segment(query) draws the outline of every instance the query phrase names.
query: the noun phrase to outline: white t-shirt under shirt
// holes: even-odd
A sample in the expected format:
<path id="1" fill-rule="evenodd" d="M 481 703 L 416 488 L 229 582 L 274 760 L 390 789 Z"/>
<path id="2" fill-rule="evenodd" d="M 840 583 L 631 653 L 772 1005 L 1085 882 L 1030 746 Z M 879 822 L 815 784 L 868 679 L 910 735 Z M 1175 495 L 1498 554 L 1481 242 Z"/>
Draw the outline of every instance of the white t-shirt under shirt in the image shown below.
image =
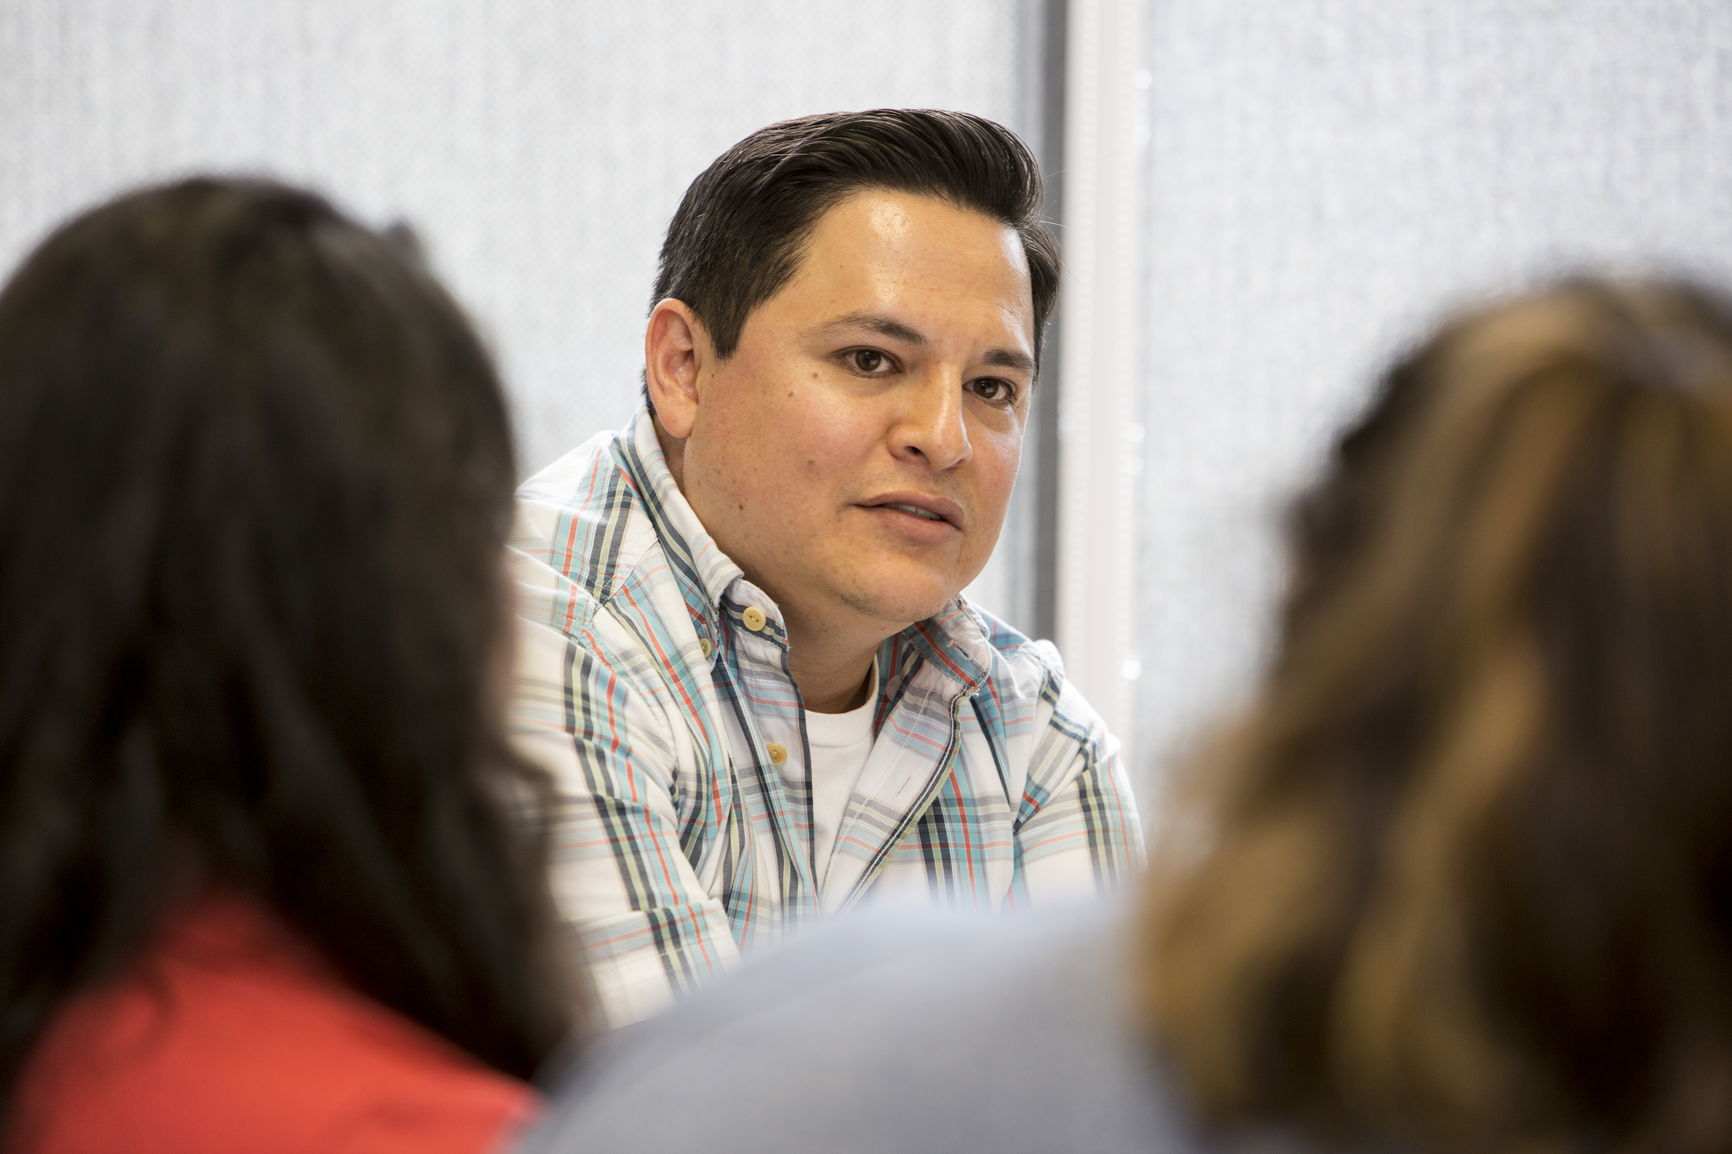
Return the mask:
<path id="1" fill-rule="evenodd" d="M 811 761 L 811 794 L 815 869 L 818 882 L 822 885 L 833 852 L 838 829 L 873 744 L 872 719 L 876 698 L 874 693 L 859 708 L 838 715 L 805 711 L 805 722 Z M 783 766 L 784 775 L 797 775 L 801 769 L 792 757 Z M 876 664 L 871 682 L 876 683 Z"/>

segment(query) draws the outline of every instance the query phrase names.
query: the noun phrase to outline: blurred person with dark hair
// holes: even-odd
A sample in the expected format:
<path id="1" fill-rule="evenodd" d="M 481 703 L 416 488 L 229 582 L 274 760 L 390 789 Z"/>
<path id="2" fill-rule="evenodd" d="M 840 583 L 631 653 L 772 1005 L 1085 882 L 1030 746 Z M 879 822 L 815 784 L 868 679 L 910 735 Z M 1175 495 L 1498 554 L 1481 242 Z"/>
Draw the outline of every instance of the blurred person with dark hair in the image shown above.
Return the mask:
<path id="1" fill-rule="evenodd" d="M 1059 271 L 1035 160 L 1008 129 L 967 113 L 906 109 L 819 115 L 768 126 L 730 148 L 693 182 L 668 228 L 646 332 L 645 406 L 629 429 L 584 444 L 524 486 L 515 541 L 526 616 L 515 717 L 526 750 L 556 773 L 564 800 L 556 881 L 612 1025 L 643 1018 L 752 947 L 845 908 L 900 897 L 978 909 L 1043 904 L 1112 888 L 1141 866 L 1141 832 L 1113 739 L 1069 682 L 1051 645 L 1030 640 L 959 596 L 991 555 L 1010 497 Z"/>
<path id="2" fill-rule="evenodd" d="M 506 409 L 494 368 L 463 314 L 403 240 L 355 225 L 317 195 L 265 181 L 194 179 L 121 197 L 69 221 L 33 252 L 0 294 L 0 863 L 0 1129 L 7 1152 L 380 1150 L 471 1151 L 489 1148 L 531 1108 L 527 1079 L 570 1024 L 572 1002 L 546 884 L 545 851 L 516 813 L 547 786 L 502 735 L 511 620 L 502 557 L 515 473 Z"/>
<path id="3" fill-rule="evenodd" d="M 1248 713 L 1204 752 L 1182 782 L 1140 910 L 1073 917 L 1063 934 L 1039 918 L 987 930 L 863 924 L 790 950 L 654 1023 L 578 1081 L 528 1151 L 784 1151 L 976 1150 L 997 1152 L 1314 1150 L 1719 1152 L 1732 1148 L 1732 470 L 1732 298 L 1691 282 L 1579 280 L 1461 316 L 1396 365 L 1290 520 L 1293 574 L 1270 665 Z M 655 1094 L 678 1085 L 680 1112 L 657 1108 Z"/>

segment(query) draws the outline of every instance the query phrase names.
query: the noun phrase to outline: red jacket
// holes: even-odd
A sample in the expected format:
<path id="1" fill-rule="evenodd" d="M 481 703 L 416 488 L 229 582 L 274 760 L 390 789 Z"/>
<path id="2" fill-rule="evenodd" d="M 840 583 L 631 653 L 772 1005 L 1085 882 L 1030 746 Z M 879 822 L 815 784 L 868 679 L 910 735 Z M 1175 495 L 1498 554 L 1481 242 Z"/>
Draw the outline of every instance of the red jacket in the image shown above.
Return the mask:
<path id="1" fill-rule="evenodd" d="M 75 999 L 51 1025 L 24 1072 L 5 1146 L 7 1154 L 259 1154 L 366 1152 L 370 1154 L 472 1154 L 493 1149 L 534 1110 L 529 1087 L 480 1065 L 442 1039 L 347 987 L 309 949 L 277 922 L 242 901 L 206 902 L 172 921 L 149 954 L 118 981 Z"/>

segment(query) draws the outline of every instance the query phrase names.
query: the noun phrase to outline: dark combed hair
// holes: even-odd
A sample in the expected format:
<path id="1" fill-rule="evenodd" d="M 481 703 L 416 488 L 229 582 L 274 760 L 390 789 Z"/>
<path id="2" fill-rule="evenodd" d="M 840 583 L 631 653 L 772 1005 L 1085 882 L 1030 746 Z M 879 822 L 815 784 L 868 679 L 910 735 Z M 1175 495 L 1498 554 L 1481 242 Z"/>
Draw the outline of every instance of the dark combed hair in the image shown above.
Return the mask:
<path id="1" fill-rule="evenodd" d="M 10 1112 L 26 1057 L 60 1007 L 136 959 L 171 910 L 214 890 L 246 896 L 284 920 L 361 990 L 505 1073 L 528 1077 L 561 1036 L 571 1013 L 553 942 L 541 844 L 518 817 L 547 786 L 507 749 L 500 720 L 509 623 L 502 559 L 515 473 L 506 407 L 493 365 L 463 314 L 401 238 L 355 225 L 317 195 L 264 180 L 195 179 L 124 196 L 72 220 L 44 241 L 0 294 L 0 883 L 0 1124 Z"/>
<path id="2" fill-rule="evenodd" d="M 871 188 L 928 195 L 992 218 L 1014 229 L 1022 241 L 1030 273 L 1037 359 L 1059 286 L 1059 263 L 1054 235 L 1042 218 L 1042 178 L 1036 160 L 1015 133 L 992 121 L 964 112 L 921 109 L 884 109 L 814 115 L 778 123 L 757 131 L 723 153 L 690 185 L 667 230 L 651 305 L 670 297 L 685 302 L 704 323 L 717 354 L 725 358 L 733 354 L 748 315 L 794 276 L 805 247 L 822 215 L 848 196 Z"/>
<path id="3" fill-rule="evenodd" d="M 1324 478 L 1296 504 L 1291 525 L 1294 574 L 1269 675 L 1248 716 L 1195 765 L 1193 802 L 1156 871 L 1144 949 L 1143 1008 L 1148 1029 L 1206 1115 L 1221 1123 L 1285 1123 L 1414 1149 L 1705 1152 L 1732 1149 L 1732 298 L 1682 278 L 1626 282 L 1580 278 L 1462 316 L 1393 367 L 1369 410 L 1340 440 Z"/>

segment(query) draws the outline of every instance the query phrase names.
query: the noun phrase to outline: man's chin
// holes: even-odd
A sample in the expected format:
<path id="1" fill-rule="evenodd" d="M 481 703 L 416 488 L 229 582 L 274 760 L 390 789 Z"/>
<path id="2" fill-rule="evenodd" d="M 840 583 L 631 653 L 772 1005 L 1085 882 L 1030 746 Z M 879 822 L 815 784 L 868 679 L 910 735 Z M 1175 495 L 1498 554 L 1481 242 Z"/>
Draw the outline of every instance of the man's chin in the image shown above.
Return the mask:
<path id="1" fill-rule="evenodd" d="M 956 597 L 960 590 L 939 586 L 917 590 L 893 591 L 882 589 L 864 590 L 846 599 L 852 608 L 883 623 L 886 636 L 938 614 Z"/>

